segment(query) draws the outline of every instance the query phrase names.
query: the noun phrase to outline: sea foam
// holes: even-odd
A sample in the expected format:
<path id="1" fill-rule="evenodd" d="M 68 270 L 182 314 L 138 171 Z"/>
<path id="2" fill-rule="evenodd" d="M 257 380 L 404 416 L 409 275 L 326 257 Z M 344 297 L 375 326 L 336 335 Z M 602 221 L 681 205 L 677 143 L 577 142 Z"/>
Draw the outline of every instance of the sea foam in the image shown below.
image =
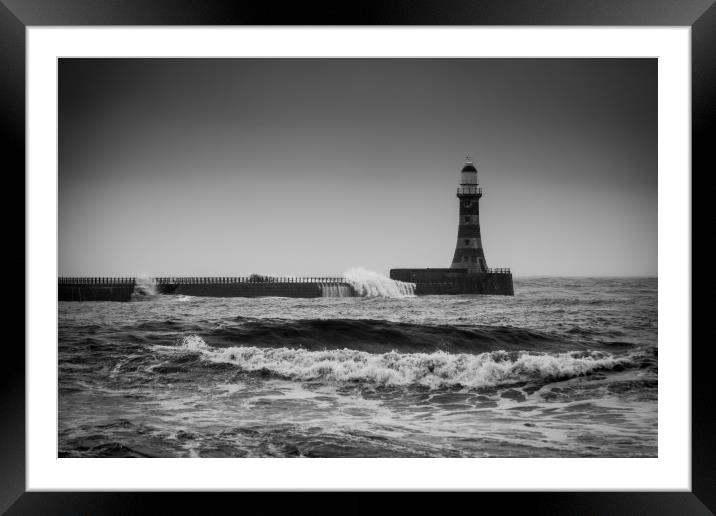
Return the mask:
<path id="1" fill-rule="evenodd" d="M 631 356 L 615 356 L 607 352 L 585 351 L 549 354 L 497 351 L 476 354 L 452 354 L 443 352 L 425 353 L 399 353 L 394 351 L 378 354 L 348 349 L 317 351 L 289 348 L 230 347 L 226 348 L 210 347 L 200 336 L 192 335 L 183 338 L 180 349 L 200 353 L 204 360 L 219 363 L 230 363 L 247 372 L 260 372 L 300 381 L 317 381 L 373 384 L 379 386 L 400 386 L 417 385 L 433 388 L 458 386 L 474 388 L 495 386 L 527 381 L 541 382 L 580 376 L 599 370 L 611 369 L 617 366 L 628 367 L 633 364 Z"/>

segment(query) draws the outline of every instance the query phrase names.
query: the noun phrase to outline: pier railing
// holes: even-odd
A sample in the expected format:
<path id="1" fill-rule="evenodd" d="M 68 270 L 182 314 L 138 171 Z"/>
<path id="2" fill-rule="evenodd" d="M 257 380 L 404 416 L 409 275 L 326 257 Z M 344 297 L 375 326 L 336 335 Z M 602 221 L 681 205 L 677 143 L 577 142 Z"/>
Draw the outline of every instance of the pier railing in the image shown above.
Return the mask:
<path id="1" fill-rule="evenodd" d="M 247 283 L 348 283 L 344 277 L 282 277 L 253 275 L 244 277 L 157 277 L 137 280 L 133 277 L 58 277 L 58 284 L 63 285 L 130 285 L 147 282 L 157 284 L 224 284 Z"/>
<path id="2" fill-rule="evenodd" d="M 224 284 L 247 283 L 346 283 L 347 279 L 340 277 L 297 277 L 253 276 L 245 277 L 158 277 L 153 279 L 156 283 L 171 284 Z"/>
<path id="3" fill-rule="evenodd" d="M 63 285 L 79 285 L 77 284 L 86 285 L 131 285 L 135 284 L 136 280 L 134 277 L 60 277 L 58 280 L 58 284 Z"/>

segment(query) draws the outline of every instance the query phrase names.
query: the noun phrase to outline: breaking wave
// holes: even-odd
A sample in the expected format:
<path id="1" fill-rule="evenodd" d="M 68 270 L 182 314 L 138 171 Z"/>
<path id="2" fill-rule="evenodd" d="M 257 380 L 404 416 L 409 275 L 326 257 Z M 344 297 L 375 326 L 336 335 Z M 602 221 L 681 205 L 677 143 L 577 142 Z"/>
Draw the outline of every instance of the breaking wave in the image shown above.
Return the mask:
<path id="1" fill-rule="evenodd" d="M 345 272 L 344 276 L 357 295 L 363 297 L 378 297 L 401 298 L 410 297 L 414 296 L 415 284 L 393 280 L 376 272 L 360 267 L 352 268 Z"/>
<path id="2" fill-rule="evenodd" d="M 474 388 L 506 385 L 523 382 L 536 382 L 541 383 L 586 375 L 598 371 L 637 366 L 632 355 L 615 356 L 607 352 L 593 351 L 576 351 L 554 354 L 523 352 L 495 351 L 477 354 L 451 354 L 440 351 L 432 353 L 400 353 L 393 351 L 378 354 L 346 349 L 317 351 L 289 348 L 261 348 L 253 346 L 220 348 L 211 347 L 198 335 L 183 336 L 179 350 L 199 353 L 208 362 L 233 364 L 244 372 L 266 374 L 301 381 L 315 381 L 370 384 L 378 386 L 404 386 L 417 385 L 434 389 L 444 387 L 463 387 Z"/>

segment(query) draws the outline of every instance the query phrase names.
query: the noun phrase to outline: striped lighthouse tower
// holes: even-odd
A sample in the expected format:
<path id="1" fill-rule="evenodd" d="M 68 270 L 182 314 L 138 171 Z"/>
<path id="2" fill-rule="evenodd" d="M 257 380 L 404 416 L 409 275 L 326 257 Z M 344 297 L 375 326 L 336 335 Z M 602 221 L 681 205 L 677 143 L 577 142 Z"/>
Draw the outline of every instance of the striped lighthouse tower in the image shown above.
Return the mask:
<path id="1" fill-rule="evenodd" d="M 457 190 L 457 196 L 459 200 L 459 221 L 457 241 L 451 268 L 469 269 L 468 272 L 487 272 L 487 267 L 481 240 L 479 216 L 479 201 L 482 196 L 482 192 L 477 179 L 477 170 L 470 156 L 467 156 L 461 172 L 461 183 Z"/>

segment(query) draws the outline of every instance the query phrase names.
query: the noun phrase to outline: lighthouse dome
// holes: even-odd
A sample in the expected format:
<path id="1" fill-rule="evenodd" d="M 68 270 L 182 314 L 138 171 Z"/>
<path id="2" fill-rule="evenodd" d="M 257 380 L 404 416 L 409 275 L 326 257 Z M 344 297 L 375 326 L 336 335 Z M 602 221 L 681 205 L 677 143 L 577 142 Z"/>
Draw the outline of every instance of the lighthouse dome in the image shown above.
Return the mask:
<path id="1" fill-rule="evenodd" d="M 462 170 L 462 172 L 477 172 L 477 170 L 473 164 L 471 163 L 466 163 Z"/>

